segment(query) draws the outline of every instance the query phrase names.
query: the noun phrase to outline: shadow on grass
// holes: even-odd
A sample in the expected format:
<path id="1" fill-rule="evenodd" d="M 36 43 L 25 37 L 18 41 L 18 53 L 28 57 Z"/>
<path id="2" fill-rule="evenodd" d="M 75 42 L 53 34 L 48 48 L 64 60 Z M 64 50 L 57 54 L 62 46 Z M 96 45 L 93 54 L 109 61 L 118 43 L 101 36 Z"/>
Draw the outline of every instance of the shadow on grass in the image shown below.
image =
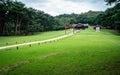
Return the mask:
<path id="1" fill-rule="evenodd" d="M 120 36 L 120 32 L 116 30 L 109 30 L 111 34 L 115 35 Z"/>
<path id="2" fill-rule="evenodd" d="M 120 34 L 117 30 L 109 29 L 104 29 L 100 31 L 106 32 L 103 34 L 109 35 L 113 35 L 120 36 Z"/>

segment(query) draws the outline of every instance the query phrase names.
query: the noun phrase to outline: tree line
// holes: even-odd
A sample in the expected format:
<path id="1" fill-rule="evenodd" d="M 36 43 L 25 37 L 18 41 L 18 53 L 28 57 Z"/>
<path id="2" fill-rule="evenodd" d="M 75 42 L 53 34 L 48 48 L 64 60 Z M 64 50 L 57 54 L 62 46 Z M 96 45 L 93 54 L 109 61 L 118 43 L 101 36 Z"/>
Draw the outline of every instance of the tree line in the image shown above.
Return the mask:
<path id="1" fill-rule="evenodd" d="M 96 17 L 96 23 L 101 25 L 107 28 L 114 29 L 120 31 L 120 0 L 105 0 L 107 3 L 107 5 L 111 5 L 114 4 L 114 7 L 110 8 L 109 8 L 104 12 L 103 12 Z"/>
<path id="2" fill-rule="evenodd" d="M 84 13 L 78 14 L 73 13 L 71 14 L 64 14 L 57 16 L 56 17 L 57 20 L 58 18 L 59 22 L 63 22 L 62 25 L 63 26 L 69 25 L 72 24 L 85 23 L 83 24 L 87 23 L 91 25 L 95 25 L 96 23 L 96 17 L 101 13 L 103 12 L 101 11 L 90 11 L 92 10 L 89 11 Z"/>
<path id="3" fill-rule="evenodd" d="M 31 33 L 32 35 L 35 31 L 36 32 L 46 31 L 55 30 L 58 24 L 57 20 L 54 20 L 56 19 L 52 16 L 42 11 L 31 8 L 29 8 L 25 7 L 25 4 L 21 2 L 17 1 L 9 0 L 0 0 L 0 35 L 27 35 Z"/>
<path id="4" fill-rule="evenodd" d="M 85 13 L 79 14 L 73 14 L 75 13 L 71 14 L 65 14 L 57 16 L 57 19 L 58 17 L 60 21 L 61 20 L 66 23 L 63 24 L 67 25 L 67 24 L 82 23 L 87 23 L 91 25 L 100 25 L 105 28 L 114 29 L 120 32 L 120 0 L 106 0 L 104 1 L 108 4 L 106 5 L 112 5 L 113 3 L 114 6 L 105 10 L 106 11 L 89 11 Z"/>
<path id="5" fill-rule="evenodd" d="M 64 29 L 64 26 L 72 24 L 81 23 L 89 23 L 91 25 L 102 25 L 102 26 L 118 30 L 120 30 L 120 16 L 120 0 L 104 0 L 106 1 L 108 5 L 115 4 L 115 6 L 111 8 L 109 8 L 105 11 L 89 11 L 84 13 L 78 14 L 73 13 L 71 14 L 62 14 L 54 17 L 48 14 L 43 11 L 37 10 L 33 8 L 29 7 L 30 8 L 26 7 L 25 8 L 25 4 L 21 2 L 17 1 L 9 0 L 0 0 L 0 35 L 25 35 L 34 34 L 34 32 L 39 32 L 55 30 L 60 30 Z"/>

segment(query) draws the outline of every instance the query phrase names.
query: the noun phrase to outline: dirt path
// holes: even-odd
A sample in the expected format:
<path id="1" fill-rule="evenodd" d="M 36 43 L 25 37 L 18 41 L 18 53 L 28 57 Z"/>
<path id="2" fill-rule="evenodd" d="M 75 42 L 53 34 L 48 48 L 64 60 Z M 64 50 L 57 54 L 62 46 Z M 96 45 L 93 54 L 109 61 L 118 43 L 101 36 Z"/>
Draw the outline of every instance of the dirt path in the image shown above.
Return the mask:
<path id="1" fill-rule="evenodd" d="M 18 67 L 22 66 L 26 64 L 33 63 L 46 58 L 53 56 L 64 54 L 66 52 L 54 52 L 56 53 L 51 53 L 39 56 L 39 57 L 29 60 L 22 61 L 9 65 L 4 67 L 0 67 L 0 72 L 7 72 L 11 70 L 13 70 Z"/>
<path id="2" fill-rule="evenodd" d="M 10 49 L 11 48 L 23 46 L 29 45 L 42 43 L 55 41 L 61 39 L 66 38 L 64 37 L 68 37 L 74 35 L 73 33 L 69 33 L 71 34 L 61 36 L 59 37 L 54 38 L 46 40 L 38 41 L 25 43 L 13 45 L 6 46 L 0 47 L 0 50 Z M 74 33 L 76 33 L 80 30 L 78 30 Z"/>

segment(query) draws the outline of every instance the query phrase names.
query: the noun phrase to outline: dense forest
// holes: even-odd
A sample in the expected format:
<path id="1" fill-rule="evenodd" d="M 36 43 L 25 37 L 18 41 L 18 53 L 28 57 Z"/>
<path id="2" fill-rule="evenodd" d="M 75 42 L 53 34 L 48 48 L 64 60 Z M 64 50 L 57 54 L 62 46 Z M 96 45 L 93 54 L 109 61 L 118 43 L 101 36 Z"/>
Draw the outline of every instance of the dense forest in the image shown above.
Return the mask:
<path id="1" fill-rule="evenodd" d="M 109 5 L 114 4 L 115 6 L 111 8 L 109 8 L 104 12 L 103 12 L 96 17 L 96 23 L 108 28 L 113 29 L 120 31 L 120 0 L 104 0 L 109 3 L 107 4 Z"/>
<path id="2" fill-rule="evenodd" d="M 0 35 L 27 35 L 31 33 L 32 35 L 35 31 L 36 32 L 46 31 L 55 30 L 55 26 L 59 24 L 58 23 L 53 16 L 50 15 L 42 11 L 31 8 L 28 8 L 24 6 L 26 5 L 21 2 L 9 0 L 0 0 Z"/>
<path id="3" fill-rule="evenodd" d="M 109 8 L 105 11 L 104 12 L 100 11 L 89 11 L 85 13 L 77 14 L 74 13 L 70 14 L 63 14 L 56 16 L 52 16 L 48 14 L 43 11 L 37 10 L 33 8 L 29 7 L 29 8 L 25 6 L 25 4 L 21 2 L 17 1 L 9 0 L 0 0 L 0 35 L 25 35 L 34 34 L 34 32 L 39 32 L 55 30 L 60 30 L 65 28 L 63 27 L 70 24 L 79 23 L 89 23 L 91 25 L 101 25 L 105 27 L 113 29 L 120 30 L 120 0 L 104 0 L 106 1 L 108 5 L 115 4 L 115 6 L 111 8 Z"/>

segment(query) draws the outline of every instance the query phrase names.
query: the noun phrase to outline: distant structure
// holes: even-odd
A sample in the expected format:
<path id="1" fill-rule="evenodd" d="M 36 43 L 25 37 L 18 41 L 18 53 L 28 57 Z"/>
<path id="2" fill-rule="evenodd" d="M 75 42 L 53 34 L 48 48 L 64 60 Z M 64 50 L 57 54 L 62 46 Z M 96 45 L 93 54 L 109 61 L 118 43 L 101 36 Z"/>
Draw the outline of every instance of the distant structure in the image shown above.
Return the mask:
<path id="1" fill-rule="evenodd" d="M 84 28 L 89 28 L 89 24 L 83 24 L 84 26 Z"/>
<path id="2" fill-rule="evenodd" d="M 94 25 L 94 30 L 96 30 L 96 32 L 100 32 L 101 28 L 101 26 L 97 25 L 95 27 Z"/>
<path id="3" fill-rule="evenodd" d="M 73 35 L 75 31 L 76 30 L 85 29 L 89 27 L 89 24 L 85 24 L 79 23 L 78 24 L 74 24 L 66 26 L 65 27 L 65 33 L 66 35 L 66 30 L 72 28 L 73 30 Z"/>

